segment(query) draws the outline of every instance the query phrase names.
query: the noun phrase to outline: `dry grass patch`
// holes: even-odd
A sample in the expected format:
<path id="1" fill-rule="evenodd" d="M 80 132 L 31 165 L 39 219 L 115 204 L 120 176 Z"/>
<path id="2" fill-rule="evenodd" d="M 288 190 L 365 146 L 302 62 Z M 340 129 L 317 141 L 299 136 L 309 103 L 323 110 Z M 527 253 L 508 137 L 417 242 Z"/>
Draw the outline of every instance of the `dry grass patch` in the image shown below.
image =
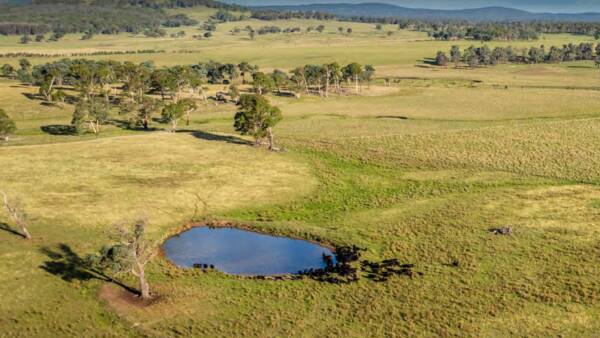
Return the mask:
<path id="1" fill-rule="evenodd" d="M 307 168 L 284 154 L 276 154 L 243 145 L 233 145 L 222 142 L 201 140 L 189 134 L 161 134 L 104 139 L 93 141 L 51 145 L 17 147 L 0 149 L 5 174 L 0 178 L 0 185 L 10 193 L 22 197 L 34 220 L 67 225 L 75 228 L 104 227 L 123 218 L 147 213 L 155 229 L 190 218 L 199 202 L 196 195 L 208 203 L 210 213 L 241 206 L 256 205 L 288 200 L 311 191 L 315 183 L 311 178 Z"/>

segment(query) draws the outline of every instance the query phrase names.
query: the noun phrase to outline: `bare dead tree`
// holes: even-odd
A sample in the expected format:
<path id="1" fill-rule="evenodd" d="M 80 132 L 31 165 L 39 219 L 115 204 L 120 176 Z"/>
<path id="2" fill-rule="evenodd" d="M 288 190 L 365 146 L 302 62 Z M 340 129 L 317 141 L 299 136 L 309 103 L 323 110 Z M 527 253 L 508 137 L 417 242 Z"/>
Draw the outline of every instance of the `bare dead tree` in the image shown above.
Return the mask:
<path id="1" fill-rule="evenodd" d="M 32 238 L 32 237 L 28 230 L 28 225 L 26 221 L 26 215 L 23 211 L 23 209 L 18 201 L 10 203 L 8 196 L 5 192 L 2 192 L 3 204 L 4 208 L 8 214 L 19 228 L 23 237 L 28 240 Z"/>

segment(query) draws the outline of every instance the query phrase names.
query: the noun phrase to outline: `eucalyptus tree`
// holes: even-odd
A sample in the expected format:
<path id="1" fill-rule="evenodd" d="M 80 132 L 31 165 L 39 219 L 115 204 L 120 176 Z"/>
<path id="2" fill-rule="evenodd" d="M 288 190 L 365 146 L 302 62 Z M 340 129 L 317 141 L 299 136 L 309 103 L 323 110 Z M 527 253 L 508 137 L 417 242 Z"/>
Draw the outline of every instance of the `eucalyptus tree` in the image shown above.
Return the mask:
<path id="1" fill-rule="evenodd" d="M 446 67 L 447 67 L 448 63 L 448 59 L 446 55 L 443 51 L 438 51 L 435 60 L 435 64 L 439 66 Z"/>
<path id="2" fill-rule="evenodd" d="M 455 68 L 458 68 L 462 57 L 460 47 L 456 45 L 454 45 L 451 47 L 450 54 L 450 60 L 455 64 Z"/>
<path id="3" fill-rule="evenodd" d="M 149 130 L 149 124 L 153 116 L 159 112 L 164 104 L 161 101 L 145 95 L 138 100 L 125 102 L 120 107 L 120 115 L 129 115 L 129 125 L 137 127 L 141 126 L 144 130 Z"/>
<path id="4" fill-rule="evenodd" d="M 106 102 L 110 102 L 110 95 L 112 91 L 112 86 L 117 80 L 117 71 L 120 65 L 118 62 L 112 61 L 97 61 L 97 67 L 96 76 L 97 76 L 101 94 L 102 94 Z"/>
<path id="5" fill-rule="evenodd" d="M 273 90 L 275 86 L 275 83 L 272 77 L 269 76 L 262 72 L 257 72 L 253 74 L 253 86 L 254 90 L 260 95 L 263 95 L 263 93 L 267 93 Z"/>
<path id="6" fill-rule="evenodd" d="M 146 63 L 136 64 L 129 62 L 125 62 L 117 67 L 117 74 L 118 78 L 123 84 L 123 91 L 127 99 L 137 102 L 139 102 L 144 95 L 149 91 L 151 83 L 150 80 L 154 70 L 152 66 Z"/>
<path id="7" fill-rule="evenodd" d="M 371 82 L 376 71 L 373 65 L 365 65 L 364 69 L 360 75 L 361 79 L 361 80 L 366 81 L 369 87 L 370 87 Z"/>
<path id="8" fill-rule="evenodd" d="M 330 89 L 330 85 L 332 82 L 335 88 L 338 94 L 340 93 L 340 84 L 342 77 L 341 66 L 336 62 L 324 65 L 326 71 L 325 94 L 326 98 L 329 94 Z"/>
<path id="9" fill-rule="evenodd" d="M 14 134 L 17 130 L 15 122 L 11 119 L 9 115 L 2 109 L 0 107 L 0 141 L 9 141 L 10 136 Z"/>
<path id="10" fill-rule="evenodd" d="M 295 88 L 298 94 L 303 91 L 305 91 L 307 95 L 309 92 L 307 80 L 305 74 L 305 67 L 297 67 L 290 72 L 292 75 L 290 79 L 294 84 L 295 82 Z"/>
<path id="11" fill-rule="evenodd" d="M 47 102 L 52 102 L 55 88 L 56 85 L 62 85 L 64 79 L 69 73 L 69 65 L 64 61 L 58 61 L 60 62 L 49 63 L 37 66 L 33 68 L 32 75 L 37 86 L 39 86 L 39 92 Z"/>
<path id="12" fill-rule="evenodd" d="M 95 95 L 98 83 L 97 66 L 95 62 L 86 60 L 74 60 L 70 65 L 69 73 L 74 79 L 74 85 L 76 89 L 80 92 L 81 96 L 84 100 L 91 100 L 94 95 Z"/>
<path id="13" fill-rule="evenodd" d="M 250 73 L 251 74 L 255 71 L 254 67 L 249 63 L 245 61 L 244 61 L 237 65 L 240 72 L 242 80 L 242 84 L 246 84 L 246 74 Z"/>
<path id="14" fill-rule="evenodd" d="M 342 70 L 345 79 L 349 81 L 354 80 L 355 86 L 355 90 L 356 94 L 359 94 L 359 77 L 363 70 L 361 65 L 357 63 L 351 63 L 344 67 Z"/>
<path id="15" fill-rule="evenodd" d="M 2 75 L 7 78 L 11 78 L 10 79 L 14 78 L 16 74 L 16 70 L 15 69 L 12 65 L 8 64 L 4 64 L 2 67 Z"/>
<path id="16" fill-rule="evenodd" d="M 150 287 L 145 274 L 146 267 L 157 254 L 158 252 L 155 244 L 146 238 L 146 230 L 148 226 L 148 222 L 144 219 L 139 219 L 131 227 L 124 223 L 116 225 L 117 230 L 115 234 L 111 236 L 115 244 L 105 246 L 100 250 L 99 254 L 88 257 L 88 263 L 96 269 L 114 275 L 131 274 L 138 279 L 140 297 L 146 301 L 152 297 Z"/>
<path id="17" fill-rule="evenodd" d="M 174 102 L 167 105 L 162 109 L 162 123 L 171 123 L 171 132 L 176 132 L 180 120 L 185 116 L 187 117 L 187 122 L 189 125 L 191 111 L 192 112 L 198 108 L 194 100 L 188 99 L 182 99 L 177 102 Z"/>
<path id="18" fill-rule="evenodd" d="M 239 109 L 234 118 L 234 129 L 244 135 L 251 135 L 254 139 L 254 145 L 260 146 L 265 137 L 268 139 L 268 148 L 271 150 L 276 150 L 274 141 L 273 128 L 282 118 L 282 114 L 279 108 L 272 106 L 264 96 L 253 94 L 245 94 L 240 97 L 238 104 Z"/>
<path id="19" fill-rule="evenodd" d="M 303 67 L 305 73 L 304 77 L 306 80 L 308 86 L 316 89 L 319 95 L 323 94 L 322 93 L 322 80 L 326 75 L 326 69 L 319 65 L 314 65 L 310 64 Z"/>
<path id="20" fill-rule="evenodd" d="M 281 94 L 281 89 L 287 85 L 289 81 L 289 76 L 285 72 L 278 69 L 275 69 L 271 75 L 272 78 L 278 93 Z"/>
<path id="21" fill-rule="evenodd" d="M 84 131 L 85 126 L 97 136 L 101 131 L 101 126 L 108 121 L 110 106 L 111 105 L 104 100 L 93 96 L 92 98 L 84 100 L 80 100 L 76 106 L 72 118 L 71 125 L 75 132 L 80 133 Z"/>

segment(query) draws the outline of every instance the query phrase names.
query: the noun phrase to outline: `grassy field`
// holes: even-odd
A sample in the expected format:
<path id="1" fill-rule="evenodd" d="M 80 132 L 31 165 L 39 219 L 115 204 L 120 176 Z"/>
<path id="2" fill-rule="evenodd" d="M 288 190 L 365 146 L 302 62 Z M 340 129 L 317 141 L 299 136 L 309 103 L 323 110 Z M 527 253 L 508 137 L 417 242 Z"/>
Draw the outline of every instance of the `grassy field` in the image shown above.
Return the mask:
<path id="1" fill-rule="evenodd" d="M 75 34 L 58 43 L 19 45 L 16 37 L 0 37 L 0 53 L 15 51 L 70 53 L 101 50 L 164 49 L 166 53 L 97 57 L 138 61 L 153 60 L 159 65 L 215 60 L 225 62 L 250 61 L 268 70 L 329 61 L 371 63 L 377 67 L 376 81 L 359 96 L 297 99 L 269 97 L 285 114 L 275 133 L 285 152 L 272 153 L 249 146 L 232 131 L 234 105 L 202 106 L 186 130 L 172 135 L 155 123 L 156 132 L 134 132 L 110 124 L 99 137 L 59 135 L 51 127 L 70 124 L 73 106 L 58 108 L 27 97 L 37 89 L 0 78 L 0 106 L 15 119 L 20 130 L 10 144 L 0 146 L 1 169 L 0 188 L 22 199 L 31 220 L 32 242 L 26 242 L 8 231 L 0 231 L 0 337 L 93 336 L 118 337 L 157 336 L 363 337 L 367 336 L 472 337 L 591 337 L 600 332 L 600 264 L 600 73 L 591 63 L 581 62 L 547 65 L 508 65 L 474 69 L 426 67 L 422 60 L 450 47 L 451 42 L 430 41 L 423 34 L 386 27 L 381 34 L 368 24 L 326 22 L 326 33 L 259 36 L 255 41 L 228 33 L 236 25 L 316 26 L 321 22 L 300 20 L 272 23 L 250 20 L 219 25 L 214 39 L 198 41 L 190 37 L 197 28 L 187 28 L 189 37 L 157 39 L 126 36 L 98 36 L 83 42 Z M 355 244 L 366 248 L 365 259 L 397 258 L 414 264 L 423 277 L 395 277 L 384 283 L 363 280 L 343 287 L 314 281 L 261 281 L 176 268 L 160 256 L 150 265 L 149 280 L 160 300 L 142 309 L 113 296 L 120 290 L 77 270 L 76 260 L 106 245 L 113 223 L 142 215 L 149 217 L 151 238 L 160 241 L 181 229 L 192 217 L 239 221 L 266 232 L 320 239 L 330 244 Z M 591 40 L 585 36 L 547 35 L 535 42 L 493 42 L 489 45 L 558 45 Z M 514 236 L 493 236 L 489 228 L 512 226 Z M 197 9 L 191 14 L 202 21 L 210 15 L 210 10 Z M 353 26 L 353 35 L 335 33 L 338 26 Z M 384 76 L 395 80 L 391 87 L 382 86 Z M 2 213 L 0 223 L 13 224 Z M 16 63 L 17 59 L 1 58 L 0 62 Z M 45 62 L 52 58 L 33 58 L 33 62 Z M 207 208 L 199 207 L 199 198 L 207 202 Z"/>

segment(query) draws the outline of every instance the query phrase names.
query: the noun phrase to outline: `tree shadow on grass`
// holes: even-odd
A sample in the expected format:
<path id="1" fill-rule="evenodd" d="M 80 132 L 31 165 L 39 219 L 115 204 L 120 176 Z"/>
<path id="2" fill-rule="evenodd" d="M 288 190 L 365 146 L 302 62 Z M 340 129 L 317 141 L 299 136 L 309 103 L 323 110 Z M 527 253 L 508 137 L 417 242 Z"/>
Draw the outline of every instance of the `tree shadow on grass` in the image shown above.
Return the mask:
<path id="1" fill-rule="evenodd" d="M 44 132 L 51 135 L 58 135 L 62 136 L 67 135 L 75 135 L 76 133 L 75 129 L 72 126 L 68 125 L 44 125 L 46 126 L 41 126 L 40 129 Z"/>
<path id="2" fill-rule="evenodd" d="M 40 252 L 47 256 L 49 260 L 43 263 L 40 268 L 53 275 L 58 276 L 66 282 L 79 281 L 87 281 L 95 279 L 115 284 L 135 294 L 139 294 L 139 291 L 120 282 L 100 271 L 94 268 L 83 258 L 73 251 L 69 245 L 63 243 L 54 248 L 44 247 L 40 249 Z"/>
<path id="3" fill-rule="evenodd" d="M 190 134 L 199 139 L 210 141 L 215 141 L 241 145 L 253 145 L 253 143 L 251 142 L 235 136 L 215 134 L 203 131 L 195 131 Z"/>
<path id="4" fill-rule="evenodd" d="M 8 224 L 1 222 L 0 223 L 0 230 L 2 230 L 12 234 L 20 237 L 25 238 L 25 236 L 19 232 L 10 227 Z"/>

